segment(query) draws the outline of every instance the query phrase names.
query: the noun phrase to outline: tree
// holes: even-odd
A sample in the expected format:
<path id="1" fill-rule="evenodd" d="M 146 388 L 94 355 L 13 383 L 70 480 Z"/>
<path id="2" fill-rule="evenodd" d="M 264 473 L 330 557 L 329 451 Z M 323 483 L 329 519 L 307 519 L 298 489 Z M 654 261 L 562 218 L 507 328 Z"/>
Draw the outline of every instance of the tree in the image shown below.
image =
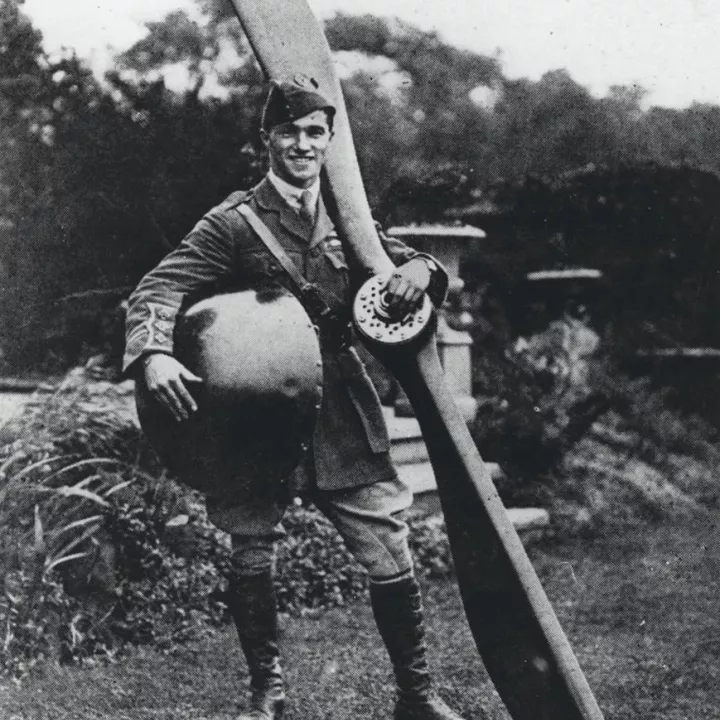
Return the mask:
<path id="1" fill-rule="evenodd" d="M 0 168 L 0 186 L 3 190 L 0 200 L 0 215 L 10 222 L 16 222 L 21 212 L 23 194 L 12 180 L 17 177 L 22 167 L 22 156 L 28 144 L 35 142 L 48 118 L 48 87 L 51 81 L 41 45 L 41 37 L 20 10 L 21 0 L 9 0 L 0 6 L 0 157 L 2 161 Z"/>
<path id="2" fill-rule="evenodd" d="M 177 14 L 153 28 L 152 34 L 123 56 L 120 68 L 134 71 L 134 79 L 125 79 L 119 71 L 109 74 L 110 88 L 99 85 L 85 66 L 71 55 L 49 64 L 40 47 L 40 36 L 14 5 L 3 6 L 2 47 L 5 57 L 0 109 L 16 122 L 3 125 L 15 154 L 12 172 L 5 163 L 12 187 L 12 207 L 3 208 L 4 215 L 14 217 L 14 233 L 4 241 L 13 266 L 4 269 L 13 282 L 4 283 L 12 300 L 5 303 L 2 346 L 10 363 L 25 368 L 42 361 L 42 356 L 54 353 L 62 364 L 77 359 L 84 346 L 98 344 L 102 315 L 112 310 L 146 270 L 183 237 L 200 215 L 232 190 L 253 184 L 259 170 L 255 151 L 247 142 L 260 104 L 257 90 L 241 90 L 222 101 L 199 96 L 211 57 L 204 44 L 211 34 Z M 189 61 L 196 74 L 192 87 L 180 94 L 168 92 L 162 79 L 147 78 L 153 68 L 180 56 Z M 259 72 L 250 62 L 226 76 L 227 83 L 246 79 Z M 200 35 L 196 43 L 190 42 L 194 32 Z M 248 94 L 258 100 L 248 106 Z"/>
<path id="3" fill-rule="evenodd" d="M 158 79 L 169 66 L 182 66 L 188 77 L 188 91 L 198 97 L 205 93 L 213 93 L 207 86 L 215 84 L 214 91 L 224 98 L 234 94 L 250 92 L 262 82 L 262 74 L 239 24 L 234 16 L 220 11 L 221 7 L 227 9 L 228 3 L 206 4 L 208 14 L 202 22 L 193 21 L 184 11 L 171 12 L 162 21 L 147 23 L 148 34 L 117 58 L 118 71 L 127 70 L 134 72 L 136 80 Z"/>
<path id="4" fill-rule="evenodd" d="M 364 100 L 363 109 L 380 120 L 374 129 L 380 145 L 395 148 L 395 153 L 384 158 L 392 157 L 398 174 L 420 177 L 437 167 L 451 164 L 464 166 L 471 172 L 481 171 L 477 163 L 478 151 L 489 133 L 489 120 L 486 112 L 472 100 L 472 91 L 479 86 L 494 86 L 501 81 L 500 67 L 495 59 L 456 48 L 444 42 L 437 33 L 423 31 L 401 21 L 382 19 L 367 15 L 355 17 L 340 13 L 326 23 L 325 31 L 332 50 L 358 53 L 370 57 L 385 57 L 394 68 L 388 89 L 375 79 L 372 93 L 368 75 L 354 74 L 342 84 L 347 96 L 361 95 Z M 357 144 L 361 165 L 367 175 L 380 176 L 372 167 L 371 157 L 377 154 L 372 139 L 368 137 L 366 142 Z M 350 102 L 351 120 L 357 124 L 358 104 Z M 393 175 L 386 175 L 383 191 L 393 179 Z M 387 112 L 388 97 L 393 111 Z"/>
<path id="5" fill-rule="evenodd" d="M 22 14 L 20 0 L 8 0 L 0 6 L 0 236 L 4 251 L 0 275 L 5 294 L 1 347 L 7 352 L 20 347 L 22 338 L 36 338 L 37 358 L 53 336 L 65 357 L 77 356 L 84 341 L 92 337 L 102 298 L 113 305 L 165 251 L 177 244 L 201 214 L 233 190 L 250 187 L 262 175 L 262 149 L 257 133 L 265 87 L 263 76 L 227 0 L 198 0 L 201 19 L 178 11 L 148 26 L 148 35 L 116 59 L 116 67 L 101 85 L 72 54 L 51 63 L 42 51 L 39 34 Z M 634 86 L 613 88 L 607 97 L 597 99 L 562 70 L 548 72 L 538 81 L 504 79 L 497 59 L 453 47 L 436 34 L 396 20 L 339 14 L 327 21 L 326 32 L 333 51 L 353 60 L 356 70 L 342 81 L 368 195 L 382 216 L 403 222 L 444 219 L 449 211 L 484 204 L 489 194 L 523 220 L 521 232 L 485 215 L 478 222 L 498 238 L 493 252 L 508 279 L 526 262 L 563 264 L 574 253 L 591 251 L 572 223 L 588 214 L 606 190 L 590 191 L 594 175 L 579 180 L 578 168 L 603 168 L 620 173 L 626 166 L 649 161 L 720 169 L 715 150 L 720 142 L 720 107 L 698 104 L 686 110 L 642 109 L 643 89 Z M 605 178 L 617 196 L 625 192 L 634 204 L 646 202 L 635 181 Z M 633 243 L 632 253 L 655 253 L 652 237 L 643 231 Z M 170 92 L 168 70 L 185 72 L 186 88 Z M 687 225 L 672 224 L 677 237 L 692 229 L 693 204 L 683 204 Z M 634 228 L 656 227 L 639 204 Z M 495 103 L 482 106 L 475 91 L 490 87 Z M 80 323 L 70 301 L 78 298 L 88 319 Z M 577 198 L 553 190 L 556 183 L 573 185 Z M 710 194 L 695 195 L 704 209 Z M 605 240 L 594 235 L 598 247 L 605 252 Z M 698 311 L 698 328 L 709 321 Z M 680 201 L 664 188 L 668 201 Z M 30 350 L 17 361 L 26 364 Z"/>
<path id="6" fill-rule="evenodd" d="M 604 162 L 614 149 L 615 140 L 608 126 L 607 118 L 599 102 L 592 98 L 588 91 L 574 81 L 565 70 L 547 72 L 536 84 L 528 80 L 506 81 L 500 101 L 494 107 L 495 131 L 492 146 L 496 178 L 517 179 L 528 173 L 549 174 L 565 171 L 593 162 Z"/>
<path id="7" fill-rule="evenodd" d="M 21 240 L 24 221 L 28 203 L 36 192 L 42 176 L 43 143 L 48 139 L 47 124 L 52 114 L 52 75 L 41 46 L 41 37 L 21 11 L 21 0 L 8 0 L 0 5 L 0 160 L 0 241 L 2 245 L 2 257 L 0 265 L 0 358 L 10 355 L 18 335 L 18 318 L 24 317 L 22 310 L 28 299 L 20 270 L 26 254 Z"/>

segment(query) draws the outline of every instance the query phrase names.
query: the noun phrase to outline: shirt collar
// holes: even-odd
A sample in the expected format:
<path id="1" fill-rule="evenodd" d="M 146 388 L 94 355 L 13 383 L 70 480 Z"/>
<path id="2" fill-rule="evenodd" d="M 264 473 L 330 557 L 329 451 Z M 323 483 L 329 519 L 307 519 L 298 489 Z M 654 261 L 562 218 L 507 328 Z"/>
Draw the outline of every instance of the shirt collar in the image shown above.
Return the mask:
<path id="1" fill-rule="evenodd" d="M 281 196 L 289 205 L 295 209 L 299 208 L 301 201 L 301 196 L 305 191 L 310 191 L 313 204 L 316 204 L 320 191 L 320 182 L 319 178 L 308 188 L 299 188 L 292 185 L 281 178 L 270 168 L 268 171 L 268 178 Z"/>

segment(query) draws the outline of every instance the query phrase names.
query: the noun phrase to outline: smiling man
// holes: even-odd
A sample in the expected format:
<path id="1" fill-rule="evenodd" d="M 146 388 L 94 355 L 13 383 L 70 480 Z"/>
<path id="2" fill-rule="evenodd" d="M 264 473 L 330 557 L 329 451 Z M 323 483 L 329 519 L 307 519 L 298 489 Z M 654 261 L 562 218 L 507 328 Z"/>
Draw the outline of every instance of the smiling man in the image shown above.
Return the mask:
<path id="1" fill-rule="evenodd" d="M 307 189 L 318 186 L 319 175 L 331 137 L 328 113 L 324 110 L 319 110 L 293 122 L 284 124 L 269 131 L 263 130 L 261 134 L 262 140 L 269 152 L 270 168 L 269 172 L 276 186 L 281 182 L 287 183 L 294 193 L 298 189 Z M 311 200 L 315 200 L 314 193 L 308 196 Z M 315 207 L 313 201 L 308 207 Z"/>
<path id="2" fill-rule="evenodd" d="M 411 493 L 398 477 L 389 457 L 389 440 L 378 397 L 353 345 L 351 326 L 352 290 L 366 278 L 338 235 L 321 195 L 320 172 L 332 139 L 335 109 L 313 80 L 302 76 L 272 85 L 263 112 L 261 137 L 269 155 L 268 175 L 250 192 L 236 192 L 207 213 L 177 248 L 141 281 L 129 300 L 125 368 L 135 373 L 168 412 L 168 422 L 184 422 L 198 409 L 191 388 L 202 381 L 173 357 L 173 333 L 178 312 L 190 295 L 210 294 L 223 288 L 258 285 L 269 280 L 293 287 L 279 264 L 245 219 L 247 209 L 262 221 L 307 280 L 314 285 L 331 311 L 321 318 L 305 307 L 317 325 L 323 362 L 323 397 L 312 445 L 296 475 L 245 507 L 218 494 L 206 497 L 209 519 L 232 536 L 233 564 L 227 600 L 248 665 L 252 689 L 250 707 L 237 720 L 274 720 L 281 717 L 286 700 L 280 663 L 273 572 L 276 541 L 283 536 L 282 517 L 294 493 L 308 498 L 331 520 L 355 557 L 369 572 L 372 609 L 395 671 L 398 692 L 395 720 L 461 720 L 432 690 L 426 659 L 422 605 L 407 541 L 408 528 L 401 515 L 411 504 Z M 399 314 L 416 307 L 426 290 L 434 302 L 441 305 L 447 289 L 448 275 L 436 261 L 384 236 L 380 239 L 398 267 L 386 285 L 389 308 Z"/>

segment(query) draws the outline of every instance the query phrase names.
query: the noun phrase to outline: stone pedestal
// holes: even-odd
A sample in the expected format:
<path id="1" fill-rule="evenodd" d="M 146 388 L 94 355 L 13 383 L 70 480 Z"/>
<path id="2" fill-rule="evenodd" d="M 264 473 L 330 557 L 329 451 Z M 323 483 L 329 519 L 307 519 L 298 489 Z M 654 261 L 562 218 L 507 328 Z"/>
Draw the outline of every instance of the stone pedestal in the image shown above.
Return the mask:
<path id="1" fill-rule="evenodd" d="M 482 230 L 471 226 L 463 225 L 446 226 L 442 225 L 413 225 L 389 228 L 388 234 L 400 238 L 416 249 L 431 255 L 444 265 L 450 276 L 448 299 L 439 312 L 437 334 L 438 350 L 448 384 L 463 417 L 468 421 L 473 420 L 476 410 L 476 402 L 472 396 L 471 357 L 472 338 L 467 330 L 473 319 L 466 314 L 455 310 L 464 283 L 459 276 L 461 258 L 469 242 L 476 241 L 486 236 Z M 396 414 L 402 417 L 412 416 L 412 408 L 401 391 L 395 406 Z"/>

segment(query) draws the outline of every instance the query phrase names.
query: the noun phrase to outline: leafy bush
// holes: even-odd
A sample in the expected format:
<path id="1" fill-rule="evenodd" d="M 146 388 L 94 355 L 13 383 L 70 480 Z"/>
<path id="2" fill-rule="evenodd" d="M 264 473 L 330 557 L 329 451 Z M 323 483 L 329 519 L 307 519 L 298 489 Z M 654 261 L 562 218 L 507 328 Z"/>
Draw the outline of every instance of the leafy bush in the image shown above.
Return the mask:
<path id="1" fill-rule="evenodd" d="M 416 512 L 411 515 L 408 522 L 410 529 L 409 544 L 415 563 L 415 570 L 417 574 L 428 578 L 438 579 L 447 578 L 455 572 L 444 520 L 442 513 L 427 514 L 423 512 Z"/>
<path id="2" fill-rule="evenodd" d="M 648 461 L 662 465 L 672 453 L 692 456 L 714 463 L 718 463 L 718 442 L 720 438 L 717 428 L 699 415 L 678 410 L 672 398 L 674 391 L 666 387 L 654 387 L 649 377 L 631 378 L 608 369 L 603 376 L 603 383 L 608 396 L 613 399 L 612 406 L 615 415 L 606 418 L 606 422 L 620 432 L 633 433 L 637 439 L 637 451 Z"/>
<path id="3" fill-rule="evenodd" d="M 367 586 L 367 574 L 351 555 L 331 523 L 316 509 L 297 504 L 288 513 L 282 522 L 289 534 L 281 543 L 276 582 L 279 608 L 287 612 L 301 612 L 305 610 L 340 606 L 363 595 Z M 443 515 L 412 512 L 407 519 L 410 529 L 409 541 L 417 573 L 426 577 L 443 578 L 452 574 L 453 566 Z"/>
<path id="4" fill-rule="evenodd" d="M 4 429 L 6 444 L 2 452 L 2 483 L 0 491 L 0 521 L 3 527 L 0 556 L 5 588 L 0 603 L 0 620 L 4 628 L 2 670 L 20 676 L 45 656 L 67 661 L 102 655 L 113 658 L 125 640 L 141 641 L 164 645 L 222 620 L 224 609 L 221 601 L 222 579 L 215 560 L 228 553 L 219 534 L 207 523 L 199 500 L 165 477 L 132 420 L 131 388 L 88 383 L 83 373 L 75 370 L 51 394 L 36 397 L 19 419 Z"/>
<path id="5" fill-rule="evenodd" d="M 366 574 L 352 557 L 329 520 L 315 510 L 296 504 L 284 519 L 283 524 L 288 533 L 279 546 L 280 561 L 277 567 L 276 587 L 279 608 L 283 611 L 294 612 L 333 606 L 340 606 L 363 593 L 366 587 Z"/>
<path id="6" fill-rule="evenodd" d="M 640 461 L 659 474 L 681 493 L 701 506 L 716 508 L 720 506 L 720 486 L 717 481 L 716 469 L 720 463 L 720 436 L 716 427 L 700 416 L 678 410 L 671 396 L 674 392 L 670 388 L 656 387 L 648 377 L 630 378 L 616 371 L 607 361 L 596 373 L 609 402 L 609 411 L 603 414 L 593 433 L 594 440 L 602 444 L 624 464 L 633 461 Z M 673 508 L 654 508 L 661 515 Z"/>
<path id="7" fill-rule="evenodd" d="M 505 476 L 498 481 L 498 490 L 507 505 L 539 504 L 551 508 L 556 527 L 564 533 L 594 531 L 611 524 L 665 517 L 680 512 L 702 512 L 704 507 L 716 508 L 720 502 L 720 491 L 714 470 L 720 461 L 719 431 L 706 420 L 679 409 L 672 390 L 654 386 L 649 378 L 631 379 L 621 373 L 612 358 L 603 353 L 589 353 L 583 358 L 561 339 L 573 336 L 563 329 L 564 319 L 536 336 L 515 343 L 502 353 L 487 353 L 476 360 L 474 371 L 482 401 L 471 430 L 481 452 L 501 465 Z"/>
<path id="8" fill-rule="evenodd" d="M 3 629 L 0 672 L 19 678 L 44 659 L 85 663 L 116 657 L 127 643 L 149 643 L 160 649 L 209 631 L 227 618 L 223 599 L 231 558 L 229 539 L 208 522 L 202 500 L 167 477 L 133 421 L 131 386 L 89 382 L 86 374 L 75 370 L 50 394 L 39 394 L 20 418 L 4 429 L 4 446 L 0 455 L 0 523 L 0 564 L 5 586 L 0 601 L 0 623 Z M 284 520 L 288 534 L 279 549 L 277 584 L 279 610 L 295 613 L 345 604 L 366 591 L 366 573 L 352 558 L 330 522 L 315 509 L 298 504 L 291 507 Z M 419 572 L 443 576 L 452 570 L 441 523 L 415 515 L 411 520 Z"/>
<path id="9" fill-rule="evenodd" d="M 680 455 L 715 465 L 720 460 L 717 429 L 701 417 L 680 410 L 671 389 L 654 387 L 649 378 L 631 379 L 621 373 L 607 353 L 597 353 L 598 337 L 579 320 L 566 316 L 550 324 L 546 330 L 527 339 L 521 338 L 501 352 L 487 353 L 476 359 L 473 370 L 481 403 L 471 431 L 482 453 L 502 464 L 506 477 L 499 483 L 499 489 L 507 503 L 552 502 L 565 459 L 590 432 L 604 442 L 623 445 L 623 452 L 673 476 L 673 458 Z M 699 491 L 705 498 L 714 495 L 710 487 Z"/>
<path id="10" fill-rule="evenodd" d="M 521 504 L 546 500 L 552 486 L 551 477 L 557 470 L 566 454 L 580 441 L 597 417 L 608 408 L 607 390 L 595 378 L 597 363 L 592 357 L 596 336 L 582 322 L 564 317 L 528 340 L 520 339 L 500 352 L 488 353 L 476 358 L 473 369 L 476 393 L 481 401 L 470 431 L 481 453 L 500 464 L 505 475 L 498 483 L 498 490 L 506 503 Z"/>
<path id="11" fill-rule="evenodd" d="M 136 426 L 132 411 L 132 387 L 91 381 L 85 373 L 74 370 L 52 393 L 39 394 L 19 419 L 4 428 L 0 465 L 0 565 L 5 583 L 0 601 L 1 643 L 0 672 L 20 678 L 43 660 L 90 663 L 100 658 L 114 659 L 128 643 L 148 643 L 160 649 L 208 632 L 227 619 L 223 600 L 231 559 L 229 539 L 208 522 L 202 499 L 168 478 Z M 528 361 L 522 351 L 504 356 L 501 364 L 483 359 L 487 387 L 495 390 L 495 399 L 481 408 L 474 431 L 481 436 L 481 450 L 511 471 L 503 492 L 518 499 L 558 494 L 563 458 L 578 445 L 569 430 L 578 407 L 585 407 L 584 426 L 597 412 L 559 388 L 557 375 Z M 280 611 L 300 613 L 344 604 L 366 592 L 367 574 L 352 558 L 329 521 L 315 509 L 298 503 L 290 508 L 284 520 L 288 534 L 279 547 L 277 590 Z M 589 380 L 590 399 L 599 387 L 613 409 L 602 414 L 602 425 L 632 454 L 672 468 L 672 452 L 684 452 L 717 465 L 718 451 L 709 428 L 697 419 L 687 423 L 673 414 L 669 423 L 662 396 L 643 383 L 596 371 Z M 419 575 L 437 578 L 453 574 L 452 560 L 442 516 L 415 509 L 409 514 L 411 548 Z M 717 501 L 717 483 L 694 467 L 685 480 L 688 487 L 702 482 L 703 501 Z M 571 500 L 583 503 L 576 481 Z"/>

